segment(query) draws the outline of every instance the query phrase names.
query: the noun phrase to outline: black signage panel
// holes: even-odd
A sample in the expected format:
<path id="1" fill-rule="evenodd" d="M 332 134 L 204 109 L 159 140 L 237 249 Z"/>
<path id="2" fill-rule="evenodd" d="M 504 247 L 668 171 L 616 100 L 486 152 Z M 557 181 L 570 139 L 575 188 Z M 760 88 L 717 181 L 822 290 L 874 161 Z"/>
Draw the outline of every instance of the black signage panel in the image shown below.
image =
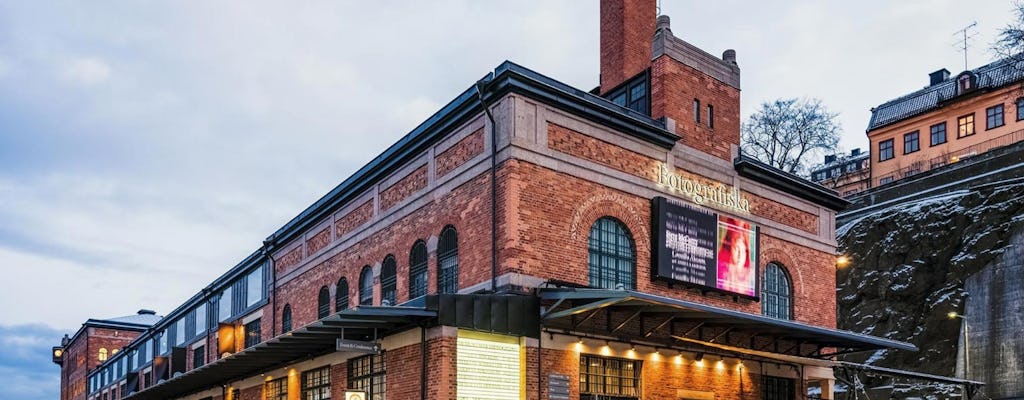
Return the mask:
<path id="1" fill-rule="evenodd" d="M 759 296 L 757 251 L 758 239 L 758 228 L 745 220 L 719 214 L 712 210 L 670 201 L 663 197 L 656 197 L 653 201 L 653 277 L 700 286 L 755 299 Z"/>

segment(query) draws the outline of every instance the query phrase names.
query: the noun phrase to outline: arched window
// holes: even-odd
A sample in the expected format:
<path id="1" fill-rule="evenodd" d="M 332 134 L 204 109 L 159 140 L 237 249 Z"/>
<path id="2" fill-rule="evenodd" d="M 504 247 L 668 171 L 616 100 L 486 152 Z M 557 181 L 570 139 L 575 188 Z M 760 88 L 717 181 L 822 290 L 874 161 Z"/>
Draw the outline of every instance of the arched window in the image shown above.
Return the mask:
<path id="1" fill-rule="evenodd" d="M 769 317 L 788 320 L 792 320 L 792 290 L 790 278 L 784 268 L 778 263 L 773 262 L 768 264 L 765 270 L 761 293 L 762 314 Z"/>
<path id="2" fill-rule="evenodd" d="M 620 288 L 629 289 L 636 289 L 636 255 L 634 242 L 627 228 L 619 221 L 610 217 L 601 217 L 591 227 L 588 243 L 589 285 L 593 287 L 612 289 Z"/>
<path id="3" fill-rule="evenodd" d="M 409 289 L 409 298 L 411 299 L 426 295 L 427 289 L 427 263 L 428 255 L 426 245 L 423 240 L 418 240 L 413 246 L 410 255 L 409 266 L 410 264 Z"/>
<path id="4" fill-rule="evenodd" d="M 349 286 L 346 278 L 343 277 L 338 280 L 336 288 L 335 303 L 335 307 L 336 311 L 348 309 L 349 305 Z"/>
<path id="5" fill-rule="evenodd" d="M 319 291 L 318 297 L 317 318 L 321 319 L 328 316 L 330 313 L 330 298 L 329 289 L 324 285 Z"/>
<path id="6" fill-rule="evenodd" d="M 437 279 L 438 293 L 455 293 L 458 289 L 458 242 L 456 229 L 452 226 L 448 224 L 442 231 L 440 235 L 437 255 L 438 269 Z"/>
<path id="7" fill-rule="evenodd" d="M 100 348 L 98 351 L 98 355 L 97 357 L 98 361 L 104 361 L 108 359 L 108 350 L 105 348 Z"/>
<path id="8" fill-rule="evenodd" d="M 362 268 L 359 279 L 359 305 L 372 305 L 373 299 L 373 280 L 371 267 L 367 265 Z"/>
<path id="9" fill-rule="evenodd" d="M 281 330 L 282 333 L 290 332 L 292 329 L 292 313 L 290 305 L 286 304 L 283 309 L 281 321 L 282 325 Z"/>
<path id="10" fill-rule="evenodd" d="M 381 275 L 382 305 L 396 305 L 397 291 L 397 265 L 395 257 L 391 254 L 387 255 L 382 263 Z"/>

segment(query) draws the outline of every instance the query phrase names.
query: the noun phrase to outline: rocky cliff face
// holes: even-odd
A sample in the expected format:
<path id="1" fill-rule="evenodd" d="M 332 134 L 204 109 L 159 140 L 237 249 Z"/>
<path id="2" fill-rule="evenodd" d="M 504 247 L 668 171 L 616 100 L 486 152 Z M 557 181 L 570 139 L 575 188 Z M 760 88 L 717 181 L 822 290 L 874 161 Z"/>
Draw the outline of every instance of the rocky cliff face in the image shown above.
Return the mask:
<path id="1" fill-rule="evenodd" d="M 837 231 L 841 252 L 852 257 L 851 265 L 837 272 L 838 328 L 914 343 L 921 349 L 918 353 L 882 351 L 849 355 L 846 360 L 945 376 L 957 376 L 958 344 L 962 323 L 947 316 L 950 311 L 968 315 L 973 311 L 964 309 L 968 293 L 964 287 L 968 278 L 999 262 L 1015 234 L 1024 232 L 1024 183 L 1002 183 L 964 190 L 892 206 L 850 221 Z M 982 378 L 974 372 L 984 370 L 986 359 L 971 359 L 971 378 Z M 970 301 L 980 300 L 975 292 Z"/>

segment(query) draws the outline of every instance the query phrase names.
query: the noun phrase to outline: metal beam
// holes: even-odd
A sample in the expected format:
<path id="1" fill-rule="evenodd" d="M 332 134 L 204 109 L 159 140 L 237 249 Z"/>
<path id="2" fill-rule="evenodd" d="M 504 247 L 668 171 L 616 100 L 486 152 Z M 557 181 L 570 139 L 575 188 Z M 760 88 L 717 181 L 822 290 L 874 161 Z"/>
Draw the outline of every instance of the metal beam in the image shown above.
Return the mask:
<path id="1" fill-rule="evenodd" d="M 586 312 L 591 310 L 603 308 L 623 301 L 623 298 L 607 298 L 603 300 L 571 308 L 561 311 L 552 313 L 543 319 L 549 320 L 561 318 Z"/>
<path id="2" fill-rule="evenodd" d="M 646 332 L 643 336 L 645 338 L 649 337 L 655 332 L 659 330 L 665 326 L 666 325 L 672 322 L 675 318 L 674 316 L 671 316 L 668 318 L 663 322 L 656 326 L 652 329 Z"/>
<path id="3" fill-rule="evenodd" d="M 627 323 L 631 321 L 637 317 L 643 312 L 641 308 L 628 317 L 618 325 L 612 330 L 611 329 L 610 333 L 613 333 L 619 330 L 624 327 Z"/>

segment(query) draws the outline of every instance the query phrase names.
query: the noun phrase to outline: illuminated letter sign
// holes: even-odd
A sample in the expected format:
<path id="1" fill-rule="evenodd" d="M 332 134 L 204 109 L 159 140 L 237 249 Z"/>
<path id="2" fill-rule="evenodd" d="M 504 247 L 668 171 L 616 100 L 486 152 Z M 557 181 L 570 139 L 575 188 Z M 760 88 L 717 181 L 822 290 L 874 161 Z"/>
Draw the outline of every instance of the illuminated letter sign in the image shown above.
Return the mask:
<path id="1" fill-rule="evenodd" d="M 708 203 L 717 207 L 746 213 L 750 213 L 750 201 L 743 196 L 738 188 L 734 187 L 730 188 L 724 185 L 707 185 L 672 172 L 665 164 L 660 164 L 657 173 L 657 183 L 674 191 L 679 192 L 687 196 L 696 204 L 701 205 Z"/>
<path id="2" fill-rule="evenodd" d="M 755 299 L 759 296 L 757 251 L 758 245 L 758 228 L 746 221 L 689 205 L 671 202 L 661 196 L 653 199 L 654 239 L 655 260 L 652 273 L 655 278 L 698 285 Z"/>

